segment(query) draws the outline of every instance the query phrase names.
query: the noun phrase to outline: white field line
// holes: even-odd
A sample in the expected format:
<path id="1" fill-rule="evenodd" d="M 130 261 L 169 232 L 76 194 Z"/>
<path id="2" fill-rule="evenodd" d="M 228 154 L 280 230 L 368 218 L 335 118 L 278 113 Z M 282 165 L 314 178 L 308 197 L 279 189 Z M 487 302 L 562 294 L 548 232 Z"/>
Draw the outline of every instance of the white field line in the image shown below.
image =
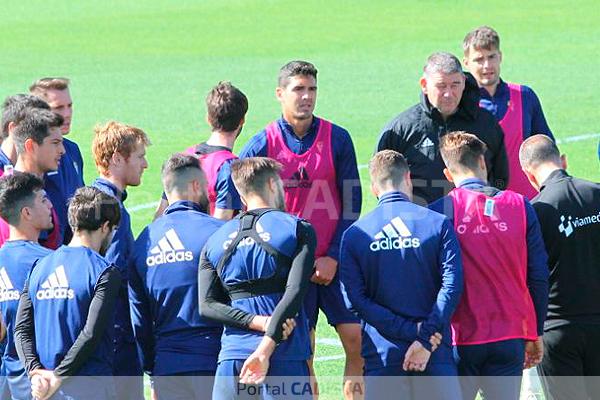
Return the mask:
<path id="1" fill-rule="evenodd" d="M 573 136 L 562 139 L 556 139 L 557 144 L 571 143 L 576 142 L 583 141 L 600 137 L 600 133 L 592 133 L 588 134 L 585 134 Z M 131 213 L 151 208 L 155 208 L 158 204 L 158 202 L 152 202 L 133 206 L 127 209 Z M 360 164 L 357 169 L 364 169 L 368 167 L 368 164 Z"/>

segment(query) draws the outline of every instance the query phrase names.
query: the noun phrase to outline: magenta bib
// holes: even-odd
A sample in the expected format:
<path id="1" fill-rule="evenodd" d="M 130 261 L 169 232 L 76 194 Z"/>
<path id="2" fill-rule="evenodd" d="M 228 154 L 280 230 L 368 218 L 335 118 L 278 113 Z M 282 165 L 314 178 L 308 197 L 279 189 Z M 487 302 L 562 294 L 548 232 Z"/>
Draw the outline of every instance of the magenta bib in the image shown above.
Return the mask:
<path id="1" fill-rule="evenodd" d="M 331 241 L 336 230 L 341 211 L 340 195 L 337 187 L 336 176 L 331 145 L 332 126 L 330 122 L 320 118 L 319 128 L 314 142 L 310 149 L 302 154 L 295 154 L 286 145 L 277 122 L 273 122 L 266 127 L 268 146 L 268 156 L 280 162 L 283 166 L 281 177 L 284 183 L 286 208 L 287 212 L 305 219 L 313 225 L 317 235 L 317 246 L 315 256 L 320 257 L 326 255 Z"/>
<path id="2" fill-rule="evenodd" d="M 527 287 L 527 244 L 526 233 L 527 227 L 526 214 L 523 195 L 510 191 L 505 191 L 492 198 L 482 193 L 465 189 L 457 188 L 450 192 L 454 207 L 454 223 L 462 253 L 464 273 L 464 290 L 459 304 L 452 319 L 453 343 L 459 345 L 479 344 L 519 338 L 535 340 L 537 336 L 535 309 Z"/>

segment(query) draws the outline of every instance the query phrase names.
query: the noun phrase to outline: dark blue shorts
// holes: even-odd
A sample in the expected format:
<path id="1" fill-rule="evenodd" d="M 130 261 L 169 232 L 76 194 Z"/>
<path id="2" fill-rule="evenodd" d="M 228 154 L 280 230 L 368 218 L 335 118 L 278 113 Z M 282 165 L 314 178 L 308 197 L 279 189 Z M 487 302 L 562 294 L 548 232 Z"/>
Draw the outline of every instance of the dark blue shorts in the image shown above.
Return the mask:
<path id="1" fill-rule="evenodd" d="M 319 309 L 323 311 L 327 318 L 328 324 L 332 326 L 336 326 L 340 324 L 351 323 L 360 324 L 360 319 L 348 310 L 345 304 L 338 273 L 329 285 L 325 286 L 316 284 L 311 282 L 304 301 L 304 305 L 309 324 L 309 329 L 315 329 L 318 319 Z"/>
<path id="2" fill-rule="evenodd" d="M 486 399 L 492 400 L 497 399 L 504 400 L 519 399 L 523 370 L 525 341 L 521 339 L 511 339 L 490 343 L 474 345 L 463 345 L 455 347 L 454 351 L 459 373 L 462 390 L 464 399 L 474 398 L 479 388 L 483 391 Z"/>
<path id="3" fill-rule="evenodd" d="M 276 360 L 271 362 L 265 382 L 259 385 L 247 385 L 239 383 L 239 376 L 244 360 L 226 360 L 218 364 L 213 391 L 213 400 L 235 400 L 252 399 L 275 400 L 291 398 L 297 400 L 313 400 L 307 361 L 282 361 Z"/>
<path id="4" fill-rule="evenodd" d="M 365 369 L 365 400 L 394 398 L 399 399 L 461 400 L 461 390 L 457 375 L 456 365 L 452 363 L 429 364 L 424 372 L 420 373 L 403 371 L 402 365 L 390 366 L 372 369 Z"/>

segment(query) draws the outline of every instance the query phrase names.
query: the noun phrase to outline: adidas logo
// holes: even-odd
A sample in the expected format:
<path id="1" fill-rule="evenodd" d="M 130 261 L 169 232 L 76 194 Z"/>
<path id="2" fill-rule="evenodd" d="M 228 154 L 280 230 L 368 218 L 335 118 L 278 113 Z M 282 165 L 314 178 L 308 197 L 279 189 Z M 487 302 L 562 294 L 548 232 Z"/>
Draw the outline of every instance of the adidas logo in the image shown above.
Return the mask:
<path id="1" fill-rule="evenodd" d="M 163 264 L 187 261 L 193 261 L 193 255 L 192 251 L 187 251 L 178 236 L 174 229 L 170 229 L 165 233 L 164 237 L 160 239 L 157 246 L 153 247 L 150 251 L 151 255 L 147 257 L 146 262 L 148 267 L 157 266 Z"/>
<path id="2" fill-rule="evenodd" d="M 12 282 L 10 280 L 5 268 L 3 266 L 0 270 L 0 302 L 9 301 L 19 300 L 20 296 L 20 292 L 14 289 Z"/>
<path id="3" fill-rule="evenodd" d="M 290 179 L 286 179 L 284 182 L 284 187 L 289 188 L 312 188 L 312 183 L 306 170 L 304 166 L 299 166 L 298 170 L 292 175 Z"/>
<path id="4" fill-rule="evenodd" d="M 395 217 L 389 223 L 384 226 L 380 232 L 375 235 L 375 239 L 370 245 L 371 251 L 375 252 L 383 250 L 395 250 L 407 248 L 416 248 L 420 247 L 420 239 L 412 237 L 412 234 L 401 218 Z"/>
<path id="5" fill-rule="evenodd" d="M 271 235 L 269 232 L 265 232 L 260 222 L 256 222 L 256 230 L 259 235 L 263 241 L 267 242 L 271 240 Z M 237 231 L 230 233 L 229 238 L 223 244 L 223 249 L 226 250 L 230 246 L 237 235 Z M 254 239 L 250 238 L 251 237 L 247 237 L 240 241 L 241 242 L 237 245 L 237 249 L 238 248 L 254 244 L 255 243 Z"/>
<path id="6" fill-rule="evenodd" d="M 426 137 L 424 141 L 420 144 L 420 147 L 423 148 L 431 147 L 435 145 L 434 143 L 430 138 Z"/>
<path id="7" fill-rule="evenodd" d="M 39 300 L 66 299 L 74 299 L 74 290 L 69 288 L 68 280 L 65 273 L 64 266 L 61 265 L 51 274 L 41 286 L 43 290 L 38 290 L 35 297 Z"/>

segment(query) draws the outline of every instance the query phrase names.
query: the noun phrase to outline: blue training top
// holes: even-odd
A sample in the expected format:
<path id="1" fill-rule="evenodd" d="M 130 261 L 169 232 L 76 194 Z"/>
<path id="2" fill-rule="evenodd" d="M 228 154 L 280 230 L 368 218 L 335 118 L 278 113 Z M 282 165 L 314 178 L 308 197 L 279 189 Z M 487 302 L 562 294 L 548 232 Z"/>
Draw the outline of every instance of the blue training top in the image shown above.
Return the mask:
<path id="1" fill-rule="evenodd" d="M 146 227 L 141 233 L 135 243 L 135 250 L 129 282 L 131 311 L 134 333 L 139 346 L 144 370 L 153 375 L 165 375 L 187 372 L 216 370 L 221 337 L 223 326 L 200 317 L 198 303 L 198 267 L 202 249 L 208 238 L 225 223 L 200 211 L 200 206 L 195 203 L 179 201 L 170 205 L 161 217 Z"/>
<path id="2" fill-rule="evenodd" d="M 96 252 L 86 247 L 73 247 L 64 246 L 37 262 L 28 279 L 28 289 L 33 308 L 33 313 L 35 324 L 35 343 L 40 362 L 47 369 L 55 369 L 65 357 L 85 325 L 98 279 L 111 265 Z M 112 336 L 113 330 L 110 325 L 105 331 L 101 340 L 95 350 L 76 373 L 82 376 L 111 376 L 113 355 Z"/>
<path id="3" fill-rule="evenodd" d="M 220 279 L 225 285 L 232 285 L 242 282 L 272 277 L 278 270 L 276 259 L 252 239 L 248 238 L 241 241 L 221 272 Z M 256 224 L 256 230 L 263 240 L 272 246 L 280 253 L 290 258 L 294 257 L 297 246 L 296 229 L 299 219 L 280 211 L 271 211 L 262 215 Z M 218 361 L 233 360 L 244 360 L 254 352 L 263 338 L 263 333 L 226 325 L 221 340 L 221 350 Z M 303 307 L 296 318 L 296 327 L 288 339 L 279 343 L 270 360 L 288 360 L 305 361 L 310 357 L 310 342 L 308 320 Z M 210 237 L 204 249 L 205 256 L 215 269 L 227 248 L 233 241 L 237 235 L 240 219 L 236 218 L 228 222 Z M 251 314 L 270 316 L 283 296 L 283 292 L 236 299 L 231 301 L 231 306 Z M 289 273 L 289 266 L 284 271 Z"/>
<path id="4" fill-rule="evenodd" d="M 399 192 L 390 192 L 381 196 L 377 207 L 352 225 L 343 235 L 340 259 L 340 275 L 348 305 L 363 321 L 362 354 L 368 369 L 402 364 L 407 350 L 413 341 L 417 340 L 430 350 L 429 338 L 436 332 L 442 333 L 443 343 L 431 356 L 430 363 L 453 363 L 450 319 L 459 301 L 463 283 L 461 254 L 459 244 L 450 221 L 444 216 L 410 202 L 406 196 Z M 417 322 L 423 323 L 418 330 Z"/>
<path id="5" fill-rule="evenodd" d="M 14 327 L 20 295 L 33 265 L 37 260 L 42 258 L 51 253 L 51 251 L 35 242 L 23 240 L 16 240 L 14 241 L 7 241 L 0 249 L 0 311 L 5 324 L 7 333 L 6 340 L 6 348 L 2 356 L 2 360 L 6 374 L 10 376 L 15 376 L 24 373 L 24 368 L 18 357 L 15 346 L 14 337 Z M 28 379 L 25 375 L 24 379 Z"/>

